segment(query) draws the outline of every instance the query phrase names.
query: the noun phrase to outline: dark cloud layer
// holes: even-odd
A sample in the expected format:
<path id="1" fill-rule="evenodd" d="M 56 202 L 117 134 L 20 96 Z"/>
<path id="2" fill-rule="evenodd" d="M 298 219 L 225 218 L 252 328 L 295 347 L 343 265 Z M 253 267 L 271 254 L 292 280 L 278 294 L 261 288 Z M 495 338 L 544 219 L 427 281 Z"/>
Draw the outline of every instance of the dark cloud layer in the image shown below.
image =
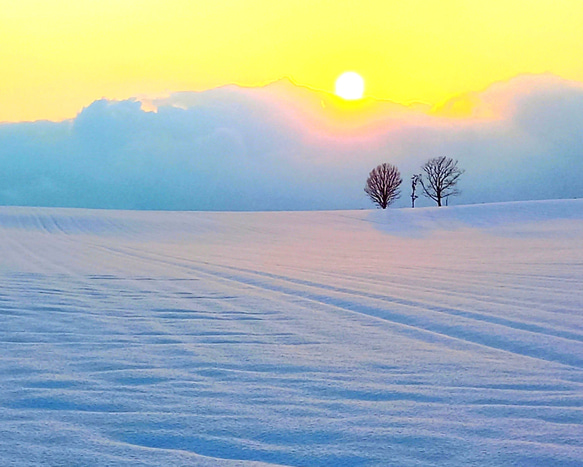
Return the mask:
<path id="1" fill-rule="evenodd" d="M 473 113 L 492 116 L 470 120 L 421 115 L 419 119 L 403 119 L 368 138 L 318 134 L 303 122 L 298 113 L 286 110 L 296 90 L 290 88 L 285 100 L 265 88 L 245 89 L 230 87 L 198 93 L 180 93 L 155 102 L 158 112 L 145 112 L 140 101 L 95 101 L 72 121 L 0 124 L 0 204 L 133 209 L 223 210 L 273 210 L 359 208 L 371 206 L 362 191 L 368 171 L 379 162 L 387 161 L 398 165 L 406 181 L 400 205 L 408 205 L 408 179 L 429 156 L 446 155 L 457 158 L 466 171 L 461 184 L 462 195 L 452 201 L 457 204 L 512 200 L 583 197 L 583 87 L 548 75 L 524 77 L 496 85 L 471 99 L 477 103 Z"/>

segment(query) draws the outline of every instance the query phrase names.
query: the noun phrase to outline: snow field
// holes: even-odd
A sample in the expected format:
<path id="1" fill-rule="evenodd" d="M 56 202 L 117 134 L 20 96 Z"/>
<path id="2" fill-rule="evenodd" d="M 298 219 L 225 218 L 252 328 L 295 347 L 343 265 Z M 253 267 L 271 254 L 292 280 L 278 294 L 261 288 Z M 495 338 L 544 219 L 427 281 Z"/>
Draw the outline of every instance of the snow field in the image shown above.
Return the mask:
<path id="1" fill-rule="evenodd" d="M 392 466 L 469 465 L 580 466 L 583 460 L 583 199 L 381 211 L 239 213 L 134 212 L 0 207 L 0 465 Z"/>

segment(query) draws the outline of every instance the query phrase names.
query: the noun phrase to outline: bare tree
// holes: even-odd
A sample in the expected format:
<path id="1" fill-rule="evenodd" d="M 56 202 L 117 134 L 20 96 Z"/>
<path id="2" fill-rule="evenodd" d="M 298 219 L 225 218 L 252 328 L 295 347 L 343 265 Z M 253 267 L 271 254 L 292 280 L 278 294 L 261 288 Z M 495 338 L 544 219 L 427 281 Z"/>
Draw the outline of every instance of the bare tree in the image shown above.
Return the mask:
<path id="1" fill-rule="evenodd" d="M 422 167 L 425 177 L 420 180 L 425 196 L 430 198 L 436 202 L 438 206 L 442 206 L 442 200 L 447 200 L 449 196 L 454 196 L 459 194 L 460 192 L 456 187 L 459 178 L 464 172 L 464 170 L 459 169 L 457 165 L 458 161 L 448 157 L 442 156 L 428 160 Z"/>
<path id="2" fill-rule="evenodd" d="M 399 187 L 402 183 L 402 179 L 398 168 L 388 163 L 383 163 L 372 170 L 369 174 L 364 190 L 373 202 L 381 208 L 386 209 L 392 202 L 400 197 L 400 191 Z"/>

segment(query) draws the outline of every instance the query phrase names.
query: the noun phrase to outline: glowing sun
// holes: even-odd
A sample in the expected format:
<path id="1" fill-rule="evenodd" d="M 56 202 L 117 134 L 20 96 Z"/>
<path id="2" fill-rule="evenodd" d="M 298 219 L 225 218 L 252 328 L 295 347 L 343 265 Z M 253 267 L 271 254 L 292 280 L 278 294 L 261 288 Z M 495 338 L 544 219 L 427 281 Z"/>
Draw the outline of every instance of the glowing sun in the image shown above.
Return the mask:
<path id="1" fill-rule="evenodd" d="M 335 83 L 335 94 L 340 97 L 347 100 L 355 100 L 360 99 L 363 97 L 365 85 L 364 80 L 358 73 L 350 71 L 344 73 L 338 77 Z"/>

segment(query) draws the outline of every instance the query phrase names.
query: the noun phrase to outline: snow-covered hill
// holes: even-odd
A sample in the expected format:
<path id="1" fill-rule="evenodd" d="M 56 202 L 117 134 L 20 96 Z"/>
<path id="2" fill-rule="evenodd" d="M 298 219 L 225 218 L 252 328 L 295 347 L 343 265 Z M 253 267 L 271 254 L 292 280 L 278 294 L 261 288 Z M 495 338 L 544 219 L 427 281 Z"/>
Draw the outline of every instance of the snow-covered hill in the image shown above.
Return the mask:
<path id="1" fill-rule="evenodd" d="M 505 465 L 583 466 L 583 199 L 434 208 L 371 211 L 241 213 L 135 212 L 0 207 L 0 465 L 149 465 L 434 466 Z"/>

